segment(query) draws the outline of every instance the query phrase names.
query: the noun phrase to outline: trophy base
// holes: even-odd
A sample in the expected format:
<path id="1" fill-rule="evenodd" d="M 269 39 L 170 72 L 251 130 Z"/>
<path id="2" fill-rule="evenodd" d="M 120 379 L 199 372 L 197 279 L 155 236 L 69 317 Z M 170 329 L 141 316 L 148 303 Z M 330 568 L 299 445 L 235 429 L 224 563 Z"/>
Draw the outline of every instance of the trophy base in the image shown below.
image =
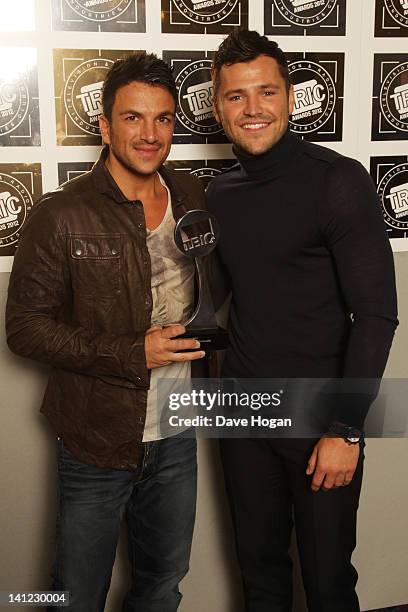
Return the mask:
<path id="1" fill-rule="evenodd" d="M 176 338 L 192 338 L 197 339 L 200 343 L 200 348 L 206 352 L 226 349 L 228 344 L 228 331 L 220 327 L 213 328 L 193 327 L 188 327 L 185 333 Z M 188 349 L 185 351 L 178 351 L 181 352 L 191 352 L 198 349 Z"/>

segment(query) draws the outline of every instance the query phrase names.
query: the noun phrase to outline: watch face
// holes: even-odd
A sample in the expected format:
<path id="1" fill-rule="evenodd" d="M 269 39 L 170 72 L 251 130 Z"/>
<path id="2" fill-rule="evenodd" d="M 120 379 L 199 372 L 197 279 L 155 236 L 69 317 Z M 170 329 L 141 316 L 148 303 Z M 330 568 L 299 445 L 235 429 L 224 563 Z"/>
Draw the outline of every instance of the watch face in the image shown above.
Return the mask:
<path id="1" fill-rule="evenodd" d="M 361 438 L 361 432 L 357 429 L 351 428 L 353 429 L 350 429 L 348 434 L 347 437 L 348 442 L 352 444 L 355 444 L 359 442 Z"/>

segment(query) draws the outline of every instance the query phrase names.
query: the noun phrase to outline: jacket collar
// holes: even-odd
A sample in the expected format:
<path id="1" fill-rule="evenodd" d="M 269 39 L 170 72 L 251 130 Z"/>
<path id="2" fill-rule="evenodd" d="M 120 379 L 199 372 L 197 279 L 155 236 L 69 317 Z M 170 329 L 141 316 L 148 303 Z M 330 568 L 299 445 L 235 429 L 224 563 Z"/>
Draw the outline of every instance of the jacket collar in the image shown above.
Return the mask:
<path id="1" fill-rule="evenodd" d="M 109 148 L 106 144 L 102 149 L 99 158 L 94 165 L 91 171 L 91 176 L 93 180 L 95 189 L 100 193 L 109 197 L 118 203 L 124 203 L 129 201 L 124 195 L 108 170 L 105 164 L 106 159 L 109 153 Z"/>
<path id="2" fill-rule="evenodd" d="M 94 165 L 91 171 L 91 175 L 94 183 L 95 189 L 100 193 L 109 197 L 120 204 L 130 202 L 122 192 L 110 173 L 107 168 L 105 162 L 109 152 L 109 148 L 106 144 L 102 149 L 99 158 Z M 158 171 L 163 178 L 170 191 L 173 206 L 177 207 L 183 203 L 187 195 L 174 172 L 170 172 L 165 166 L 161 166 Z"/>

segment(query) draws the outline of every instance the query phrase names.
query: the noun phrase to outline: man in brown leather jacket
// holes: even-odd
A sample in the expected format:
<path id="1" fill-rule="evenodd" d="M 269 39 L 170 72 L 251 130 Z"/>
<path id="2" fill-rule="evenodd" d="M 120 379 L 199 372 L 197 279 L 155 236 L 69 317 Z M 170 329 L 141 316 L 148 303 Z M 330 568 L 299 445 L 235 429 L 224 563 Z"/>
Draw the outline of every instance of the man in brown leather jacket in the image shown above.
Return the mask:
<path id="1" fill-rule="evenodd" d="M 177 95 L 174 81 L 168 65 L 153 55 L 138 53 L 115 63 L 105 80 L 100 125 L 105 146 L 93 170 L 44 195 L 35 207 L 21 237 L 11 276 L 7 309 L 7 336 L 10 350 L 53 366 L 42 408 L 58 436 L 59 501 L 53 590 L 70 591 L 70 610 L 77 612 L 98 612 L 103 611 L 116 550 L 121 515 L 127 511 L 132 583 L 123 608 L 128 612 L 174 612 L 182 599 L 177 585 L 187 571 L 195 512 L 196 484 L 196 440 L 180 436 L 161 439 L 158 424 L 160 412 L 155 393 L 158 378 L 190 378 L 190 362 L 205 356 L 195 339 L 174 339 L 185 330 L 178 323 L 186 319 L 193 305 L 194 270 L 191 261 L 178 251 L 173 240 L 174 223 L 189 209 L 204 207 L 203 189 L 195 179 L 183 175 L 183 184 L 173 172 L 162 167 L 171 147 Z"/>

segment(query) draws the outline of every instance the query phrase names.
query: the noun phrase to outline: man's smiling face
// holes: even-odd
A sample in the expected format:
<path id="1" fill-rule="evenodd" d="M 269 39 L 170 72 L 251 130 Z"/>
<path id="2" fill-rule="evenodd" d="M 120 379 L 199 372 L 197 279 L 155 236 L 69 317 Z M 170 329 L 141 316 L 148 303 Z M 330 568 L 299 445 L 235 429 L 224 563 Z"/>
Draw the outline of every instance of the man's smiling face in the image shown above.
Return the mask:
<path id="1" fill-rule="evenodd" d="M 265 55 L 261 55 L 251 61 L 222 66 L 218 78 L 218 85 L 214 102 L 214 112 L 217 119 L 222 125 L 228 137 L 238 149 L 253 155 L 258 155 L 264 153 L 278 142 L 287 129 L 289 116 L 293 109 L 293 86 L 287 91 L 285 81 L 280 72 L 278 63 L 275 59 Z"/>
<path id="2" fill-rule="evenodd" d="M 172 141 L 175 117 L 175 103 L 169 91 L 164 87 L 134 81 L 117 89 L 110 121 L 103 114 L 100 118 L 100 126 L 104 143 L 109 145 L 110 154 L 121 167 L 136 175 L 153 175 L 168 156 Z"/>

